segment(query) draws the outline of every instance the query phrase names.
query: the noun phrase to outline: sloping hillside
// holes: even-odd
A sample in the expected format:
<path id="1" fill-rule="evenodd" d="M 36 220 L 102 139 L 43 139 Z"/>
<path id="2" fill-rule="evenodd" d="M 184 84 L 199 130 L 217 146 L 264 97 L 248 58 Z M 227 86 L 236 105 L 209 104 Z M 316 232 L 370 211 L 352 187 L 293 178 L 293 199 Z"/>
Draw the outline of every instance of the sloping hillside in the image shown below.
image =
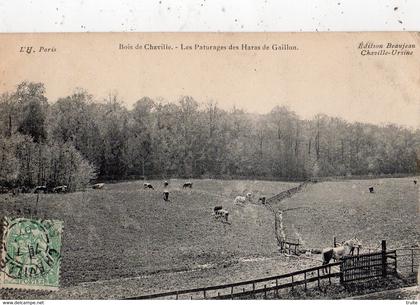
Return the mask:
<path id="1" fill-rule="evenodd" d="M 418 186 L 413 183 L 414 178 L 397 178 L 393 179 L 355 180 L 328 182 L 324 182 L 308 186 L 305 190 L 282 202 L 280 208 L 285 211 L 283 217 L 287 235 L 294 238 L 301 238 L 308 248 L 322 248 L 332 245 L 334 235 L 341 241 L 356 236 L 362 241 L 365 247 L 375 248 L 379 246 L 382 239 L 386 239 L 389 247 L 414 246 L 419 244 L 419 233 L 420 224 L 418 216 L 418 209 L 419 199 Z M 376 192 L 370 193 L 368 189 L 371 185 Z"/>
<path id="2" fill-rule="evenodd" d="M 104 190 L 95 190 L 61 195 L 55 194 L 41 194 L 38 206 L 38 213 L 42 218 L 59 219 L 64 221 L 63 251 L 62 255 L 61 280 L 62 286 L 70 286 L 76 283 L 135 276 L 157 272 L 166 272 L 199 268 L 214 264 L 222 264 L 235 258 L 264 255 L 270 255 L 276 251 L 276 246 L 273 228 L 274 217 L 264 206 L 249 204 L 242 207 L 233 205 L 233 198 L 228 195 L 244 191 L 255 191 L 259 187 L 257 182 L 246 182 L 203 180 L 194 181 L 194 189 L 181 189 L 182 181 L 173 180 L 170 185 L 170 202 L 165 202 L 162 198 L 163 187 L 160 182 L 152 181 L 156 190 L 144 190 L 142 181 L 113 184 L 107 184 Z M 36 194 L 23 194 L 18 196 L 1 195 L 0 215 L 17 215 L 19 210 L 25 213 L 25 208 L 35 209 Z M 229 224 L 224 223 L 212 216 L 212 208 L 217 205 L 221 205 L 230 211 Z M 276 183 L 280 192 L 291 184 L 272 182 L 259 182 L 270 187 L 270 192 L 260 187 L 263 193 L 273 194 Z"/>

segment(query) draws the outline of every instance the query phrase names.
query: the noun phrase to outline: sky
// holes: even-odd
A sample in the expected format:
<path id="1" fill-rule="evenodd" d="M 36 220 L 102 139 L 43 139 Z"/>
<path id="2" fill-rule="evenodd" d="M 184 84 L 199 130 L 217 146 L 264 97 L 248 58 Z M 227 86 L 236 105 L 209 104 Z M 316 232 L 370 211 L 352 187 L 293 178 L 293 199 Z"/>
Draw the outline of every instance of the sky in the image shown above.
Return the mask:
<path id="1" fill-rule="evenodd" d="M 420 35 L 415 33 L 372 33 L 197 33 L 122 33 L 0 34 L 0 92 L 11 91 L 23 80 L 45 83 L 47 96 L 51 102 L 72 93 L 75 88 L 85 88 L 99 101 L 115 90 L 128 108 L 143 96 L 174 101 L 185 95 L 192 96 L 199 102 L 215 101 L 221 108 L 229 109 L 235 106 L 250 112 L 266 113 L 278 105 L 285 105 L 303 118 L 310 118 L 319 113 L 339 117 L 351 122 L 356 121 L 378 124 L 393 123 L 420 129 Z M 368 42 L 379 44 L 415 44 L 412 55 L 390 56 L 362 56 L 359 44 Z M 243 43 L 249 46 L 259 46 L 261 50 L 229 50 L 230 45 L 241 47 Z M 147 44 L 172 46 L 172 50 L 145 50 Z M 196 49 L 196 44 L 200 46 L 225 46 L 226 50 L 217 51 Z M 273 45 L 283 45 L 296 46 L 296 50 L 273 50 Z M 192 50 L 182 49 L 181 45 L 191 46 Z M 29 55 L 26 47 L 34 47 Z M 120 45 L 129 46 L 121 50 Z M 136 50 L 137 44 L 143 48 Z"/>

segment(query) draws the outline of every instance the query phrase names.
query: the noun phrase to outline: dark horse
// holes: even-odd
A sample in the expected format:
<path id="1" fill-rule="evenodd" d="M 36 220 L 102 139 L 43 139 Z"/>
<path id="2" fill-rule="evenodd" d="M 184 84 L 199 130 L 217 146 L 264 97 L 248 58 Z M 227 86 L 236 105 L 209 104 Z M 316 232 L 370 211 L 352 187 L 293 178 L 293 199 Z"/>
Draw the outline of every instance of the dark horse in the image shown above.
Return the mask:
<path id="1" fill-rule="evenodd" d="M 186 182 L 183 184 L 183 188 L 192 188 L 193 183 L 191 182 Z"/>

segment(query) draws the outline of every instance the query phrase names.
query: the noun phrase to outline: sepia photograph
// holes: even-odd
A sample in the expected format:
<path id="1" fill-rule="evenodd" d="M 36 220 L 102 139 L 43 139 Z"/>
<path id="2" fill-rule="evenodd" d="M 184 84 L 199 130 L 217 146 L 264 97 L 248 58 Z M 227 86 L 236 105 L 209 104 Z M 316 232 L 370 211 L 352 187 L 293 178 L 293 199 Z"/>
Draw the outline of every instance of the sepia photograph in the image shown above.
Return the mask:
<path id="1" fill-rule="evenodd" d="M 420 140 L 420 32 L 363 32 L 315 33 L 0 33 L 0 211 L 1 229 L 0 300 L 122 300 L 339 300 L 415 300 L 419 298 L 418 279 L 420 248 L 419 228 Z"/>

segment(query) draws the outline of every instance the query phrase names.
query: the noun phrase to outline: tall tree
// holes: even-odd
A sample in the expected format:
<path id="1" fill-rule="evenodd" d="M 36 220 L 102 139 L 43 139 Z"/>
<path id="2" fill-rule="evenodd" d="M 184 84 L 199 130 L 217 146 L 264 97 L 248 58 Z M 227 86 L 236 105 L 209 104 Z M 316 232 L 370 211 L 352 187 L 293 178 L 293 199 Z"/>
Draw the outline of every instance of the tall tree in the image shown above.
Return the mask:
<path id="1" fill-rule="evenodd" d="M 48 104 L 45 95 L 45 87 L 43 83 L 22 82 L 17 87 L 17 89 L 13 96 L 16 101 L 18 106 L 18 110 L 21 115 L 18 130 L 20 133 L 28 135 L 32 137 L 36 143 L 41 142 L 47 138 L 45 122 Z"/>
<path id="2" fill-rule="evenodd" d="M 129 123 L 128 154 L 130 159 L 130 163 L 129 165 L 132 172 L 136 173 L 140 172 L 143 177 L 146 176 L 146 165 L 151 166 L 152 164 L 151 159 L 153 143 L 152 144 L 153 113 L 155 106 L 154 101 L 148 97 L 144 97 L 136 102 L 134 108 L 131 112 L 131 119 Z"/>
<path id="3" fill-rule="evenodd" d="M 102 142 L 99 129 L 98 123 L 95 112 L 97 109 L 93 103 L 92 97 L 85 89 L 76 89 L 73 94 L 64 98 L 60 98 L 56 103 L 51 106 L 48 122 L 50 136 L 52 140 L 62 142 L 69 142 L 73 143 L 74 147 L 81 152 L 83 156 L 93 164 L 99 167 L 100 162 Z"/>

